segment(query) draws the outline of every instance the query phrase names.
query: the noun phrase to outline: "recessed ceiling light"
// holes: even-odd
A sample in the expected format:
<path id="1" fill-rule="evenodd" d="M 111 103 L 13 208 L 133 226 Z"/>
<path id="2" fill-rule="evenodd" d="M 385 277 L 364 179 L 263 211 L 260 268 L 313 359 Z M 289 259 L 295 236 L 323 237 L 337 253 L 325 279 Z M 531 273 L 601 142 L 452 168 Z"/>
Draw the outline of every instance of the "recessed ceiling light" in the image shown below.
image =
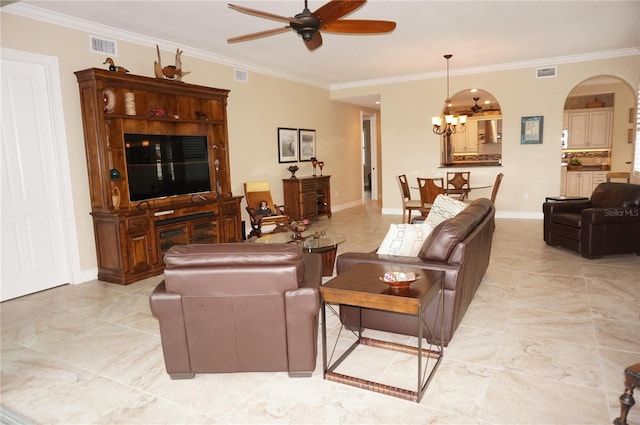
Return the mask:
<path id="1" fill-rule="evenodd" d="M 475 93 L 479 90 L 478 89 L 474 88 L 470 90 L 471 93 Z"/>

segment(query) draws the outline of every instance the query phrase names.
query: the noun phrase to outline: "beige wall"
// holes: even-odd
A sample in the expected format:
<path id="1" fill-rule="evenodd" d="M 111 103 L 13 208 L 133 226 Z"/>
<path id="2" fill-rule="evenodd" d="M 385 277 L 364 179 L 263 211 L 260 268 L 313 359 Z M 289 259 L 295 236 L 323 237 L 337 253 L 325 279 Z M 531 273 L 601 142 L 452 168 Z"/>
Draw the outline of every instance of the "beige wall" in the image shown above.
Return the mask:
<path id="1" fill-rule="evenodd" d="M 234 82 L 234 68 L 190 57 L 185 51 L 182 58 L 184 70 L 193 72 L 184 79 L 189 83 L 229 89 L 228 114 L 232 190 L 235 195 L 243 195 L 242 183 L 251 180 L 267 180 L 271 183 L 274 200 L 283 202 L 281 179 L 291 176 L 286 169 L 290 164 L 279 164 L 277 153 L 277 127 L 316 129 L 317 157 L 325 162 L 324 175 L 332 175 L 332 202 L 337 207 L 359 204 L 362 198 L 360 151 L 360 107 L 331 100 L 326 90 L 249 72 L 249 83 Z M 72 72 L 92 67 L 104 68 L 105 56 L 89 52 L 89 34 L 84 32 L 0 12 L 1 24 L 1 47 L 58 57 L 74 205 L 66 207 L 73 208 L 76 216 L 81 270 L 85 271 L 97 268 L 92 226 L 82 125 L 77 82 Z M 124 66 L 133 74 L 153 77 L 153 63 L 156 58 L 155 46 L 144 46 L 118 41 L 117 65 Z M 299 176 L 310 175 L 312 167 L 309 162 L 300 163 Z M 164 63 L 173 63 L 175 52 L 161 52 Z M 247 218 L 243 202 L 243 219 Z"/>
<path id="2" fill-rule="evenodd" d="M 558 76 L 554 78 L 535 79 L 535 68 L 531 68 L 466 75 L 452 75 L 451 80 L 451 95 L 474 86 L 492 93 L 501 105 L 503 116 L 503 167 L 472 167 L 472 180 L 479 183 L 493 181 L 498 172 L 505 174 L 497 201 L 498 216 L 523 217 L 541 217 L 541 205 L 545 197 L 559 194 L 562 116 L 565 99 L 574 87 L 587 78 L 599 75 L 613 75 L 625 81 L 629 87 L 637 87 L 640 79 L 640 56 L 624 57 L 558 65 Z M 442 176 L 447 170 L 440 168 L 440 139 L 432 133 L 430 117 L 441 112 L 446 92 L 446 81 L 441 78 L 332 91 L 332 98 L 336 99 L 380 93 L 382 112 L 382 168 L 383 212 L 397 211 L 402 206 L 395 175 L 406 174 L 412 183 L 419 176 Z M 520 145 L 520 117 L 544 115 L 543 145 Z M 489 189 L 475 191 L 472 197 L 491 195 Z"/>
<path id="3" fill-rule="evenodd" d="M 282 199 L 281 179 L 288 177 L 287 164 L 277 164 L 276 127 L 308 128 L 317 130 L 317 156 L 326 163 L 325 174 L 332 174 L 333 204 L 339 208 L 361 203 L 362 179 L 360 159 L 360 107 L 333 100 L 357 95 L 380 94 L 383 108 L 377 115 L 380 152 L 378 170 L 383 212 L 395 213 L 400 211 L 401 204 L 395 175 L 406 174 L 414 182 L 416 177 L 441 175 L 439 138 L 431 132 L 430 116 L 440 112 L 445 94 L 444 78 L 430 79 L 345 90 L 329 91 L 250 72 L 248 84 L 233 81 L 233 68 L 191 57 L 187 50 L 183 55 L 183 69 L 193 72 L 184 79 L 189 83 L 231 89 L 228 110 L 232 188 L 234 194 L 242 195 L 242 182 L 257 179 L 271 181 L 275 200 Z M 473 181 L 491 183 L 498 172 L 505 173 L 497 203 L 499 215 L 539 217 L 544 196 L 557 194 L 560 181 L 559 163 L 563 105 L 567 95 L 579 82 L 596 75 L 614 75 L 626 81 L 630 87 L 637 87 L 640 79 L 640 57 L 634 56 L 559 65 L 557 78 L 536 79 L 534 68 L 455 76 L 455 70 L 451 79 L 451 94 L 467 88 L 476 87 L 489 91 L 498 99 L 503 111 L 503 167 L 473 168 Z M 87 271 L 96 267 L 79 99 L 74 71 L 92 67 L 103 67 L 104 56 L 89 52 L 88 33 L 0 12 L 2 47 L 58 57 L 59 63 L 74 205 L 77 222 L 81 268 Z M 119 41 L 117 64 L 128 68 L 132 74 L 152 76 L 156 48 Z M 544 143 L 540 145 L 520 145 L 520 117 L 544 115 Z M 310 163 L 301 163 L 299 175 L 311 174 Z M 171 64 L 174 52 L 162 52 L 163 60 Z M 473 194 L 477 196 L 489 196 L 490 188 Z"/>

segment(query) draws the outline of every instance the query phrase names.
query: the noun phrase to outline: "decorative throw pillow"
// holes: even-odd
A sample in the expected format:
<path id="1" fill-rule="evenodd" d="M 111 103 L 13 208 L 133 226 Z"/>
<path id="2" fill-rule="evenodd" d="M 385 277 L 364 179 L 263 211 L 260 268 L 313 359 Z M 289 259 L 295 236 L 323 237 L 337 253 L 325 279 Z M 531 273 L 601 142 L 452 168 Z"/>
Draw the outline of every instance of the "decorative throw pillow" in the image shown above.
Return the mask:
<path id="1" fill-rule="evenodd" d="M 411 256 L 417 256 L 425 240 L 434 228 L 427 222 L 419 224 L 391 224 L 388 232 L 376 253 L 386 255 Z"/>
<path id="2" fill-rule="evenodd" d="M 467 207 L 467 203 L 457 200 L 445 195 L 439 194 L 436 198 L 429 212 L 425 222 L 430 224 L 434 228 L 439 224 L 444 221 L 455 216 Z"/>

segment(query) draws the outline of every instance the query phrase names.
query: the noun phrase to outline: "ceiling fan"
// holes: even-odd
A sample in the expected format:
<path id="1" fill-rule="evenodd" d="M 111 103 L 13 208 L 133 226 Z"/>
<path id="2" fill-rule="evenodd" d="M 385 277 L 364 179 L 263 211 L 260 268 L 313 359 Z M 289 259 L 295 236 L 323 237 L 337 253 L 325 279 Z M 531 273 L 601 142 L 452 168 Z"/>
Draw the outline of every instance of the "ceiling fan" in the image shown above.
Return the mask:
<path id="1" fill-rule="evenodd" d="M 229 4 L 230 8 L 243 13 L 287 23 L 285 27 L 248 34 L 228 39 L 228 43 L 241 42 L 286 32 L 291 29 L 298 33 L 302 37 L 307 48 L 311 51 L 316 49 L 322 45 L 322 39 L 321 32 L 357 34 L 371 34 L 391 32 L 395 29 L 396 23 L 392 21 L 372 20 L 349 20 L 340 18 L 356 10 L 364 4 L 367 0 L 332 0 L 322 6 L 314 12 L 309 11 L 306 0 L 304 10 L 293 17 L 286 17 L 240 6 Z"/>

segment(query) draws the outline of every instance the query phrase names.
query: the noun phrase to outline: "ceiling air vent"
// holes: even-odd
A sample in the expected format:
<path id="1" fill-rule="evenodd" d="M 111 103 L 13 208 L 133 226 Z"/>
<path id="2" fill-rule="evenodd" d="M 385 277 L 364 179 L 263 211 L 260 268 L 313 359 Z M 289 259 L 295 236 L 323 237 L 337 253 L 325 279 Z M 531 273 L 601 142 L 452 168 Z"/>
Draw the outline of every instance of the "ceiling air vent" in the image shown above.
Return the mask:
<path id="1" fill-rule="evenodd" d="M 248 83 L 248 72 L 244 70 L 234 69 L 234 79 L 237 81 L 241 82 Z"/>
<path id="2" fill-rule="evenodd" d="M 115 41 L 102 38 L 99 38 L 94 36 L 90 36 L 90 51 L 96 53 L 101 53 L 110 55 L 117 56 L 117 47 Z"/>
<path id="3" fill-rule="evenodd" d="M 557 75 L 557 69 L 556 65 L 551 67 L 537 68 L 536 71 L 536 78 L 545 78 L 556 77 Z"/>

